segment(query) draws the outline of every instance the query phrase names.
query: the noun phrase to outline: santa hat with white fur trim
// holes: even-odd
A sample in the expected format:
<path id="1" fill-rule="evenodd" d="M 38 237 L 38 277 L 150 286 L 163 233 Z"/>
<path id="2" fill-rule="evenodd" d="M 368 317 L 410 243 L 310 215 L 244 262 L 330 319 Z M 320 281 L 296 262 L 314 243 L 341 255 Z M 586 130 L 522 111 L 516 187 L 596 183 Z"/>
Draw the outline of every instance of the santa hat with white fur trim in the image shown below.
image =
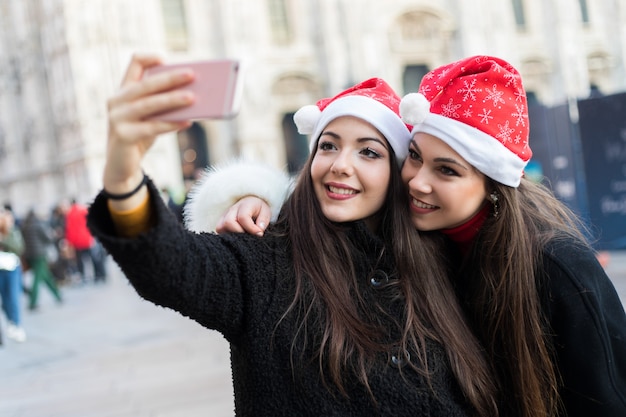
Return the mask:
<path id="1" fill-rule="evenodd" d="M 331 98 L 320 99 L 315 105 L 307 105 L 298 110 L 294 115 L 294 121 L 300 134 L 310 134 L 310 151 L 314 149 L 323 130 L 330 122 L 339 117 L 346 116 L 353 116 L 364 120 L 373 125 L 387 140 L 394 151 L 400 166 L 408 153 L 408 146 L 411 136 L 410 131 L 411 127 L 406 125 L 402 120 L 399 113 L 400 98 L 386 82 L 379 78 L 371 78 L 348 89 Z"/>
<path id="2" fill-rule="evenodd" d="M 472 165 L 487 176 L 507 186 L 515 187 L 519 185 L 525 167 L 533 154 L 529 146 L 529 127 L 527 101 L 521 78 L 517 70 L 503 59 L 487 56 L 473 56 L 438 68 L 425 75 L 417 93 L 408 94 L 401 101 L 400 112 L 405 123 L 414 125 L 412 135 L 418 132 L 428 133 L 444 141 Z"/>

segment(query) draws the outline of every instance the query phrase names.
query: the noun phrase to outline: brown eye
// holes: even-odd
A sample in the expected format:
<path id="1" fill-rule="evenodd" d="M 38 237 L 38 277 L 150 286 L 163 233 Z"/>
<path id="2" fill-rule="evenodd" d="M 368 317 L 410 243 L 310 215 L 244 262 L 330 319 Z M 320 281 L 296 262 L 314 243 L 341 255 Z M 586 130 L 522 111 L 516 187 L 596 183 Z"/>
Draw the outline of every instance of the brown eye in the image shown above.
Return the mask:
<path id="1" fill-rule="evenodd" d="M 384 157 L 380 154 L 380 153 L 369 147 L 362 150 L 361 153 L 362 154 L 367 157 L 372 159 L 376 159 Z"/>

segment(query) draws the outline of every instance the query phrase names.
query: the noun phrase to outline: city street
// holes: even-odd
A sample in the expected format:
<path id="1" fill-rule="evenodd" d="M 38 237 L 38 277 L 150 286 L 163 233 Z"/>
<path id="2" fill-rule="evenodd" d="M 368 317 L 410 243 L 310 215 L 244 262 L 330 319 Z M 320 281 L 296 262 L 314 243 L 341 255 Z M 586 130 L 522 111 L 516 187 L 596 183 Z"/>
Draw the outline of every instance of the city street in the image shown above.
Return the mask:
<path id="1" fill-rule="evenodd" d="M 158 307 L 140 298 L 129 285 L 115 264 L 110 263 L 108 283 L 103 285 L 88 284 L 82 287 L 63 287 L 64 305 L 58 306 L 45 287 L 40 289 L 41 298 L 40 309 L 36 313 L 24 312 L 24 325 L 29 338 L 23 345 L 7 339 L 0 349 L 0 417 L 183 417 L 232 416 L 234 412 L 228 345 L 220 334 L 206 329 L 173 311 Z"/>
<path id="2" fill-rule="evenodd" d="M 91 284 L 80 287 L 63 287 L 65 303 L 58 307 L 46 289 L 41 290 L 41 305 L 38 312 L 24 312 L 24 324 L 29 340 L 21 345 L 8 339 L 0 349 L 0 417 L 185 417 L 230 416 L 234 415 L 228 347 L 221 335 L 206 329 L 172 311 L 157 307 L 139 298 L 115 265 L 110 263 L 108 283 L 98 286 Z M 626 251 L 611 253 L 607 272 L 616 285 L 622 301 L 626 301 Z"/>

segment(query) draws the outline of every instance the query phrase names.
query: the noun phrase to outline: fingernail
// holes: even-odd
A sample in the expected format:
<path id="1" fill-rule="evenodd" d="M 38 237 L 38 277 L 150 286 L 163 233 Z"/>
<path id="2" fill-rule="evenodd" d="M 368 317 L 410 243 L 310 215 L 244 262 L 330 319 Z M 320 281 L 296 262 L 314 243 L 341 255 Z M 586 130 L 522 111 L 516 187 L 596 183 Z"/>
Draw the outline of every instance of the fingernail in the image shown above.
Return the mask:
<path id="1" fill-rule="evenodd" d="M 195 75 L 193 71 L 189 69 L 181 69 L 174 74 L 174 79 L 180 81 L 188 81 L 193 80 Z"/>
<path id="2" fill-rule="evenodd" d="M 266 224 L 263 222 L 259 222 L 258 226 L 263 229 L 267 228 L 266 227 Z"/>
<path id="3" fill-rule="evenodd" d="M 195 97 L 194 93 L 189 91 L 183 90 L 179 91 L 181 101 L 186 104 L 190 104 L 194 102 L 195 101 Z"/>

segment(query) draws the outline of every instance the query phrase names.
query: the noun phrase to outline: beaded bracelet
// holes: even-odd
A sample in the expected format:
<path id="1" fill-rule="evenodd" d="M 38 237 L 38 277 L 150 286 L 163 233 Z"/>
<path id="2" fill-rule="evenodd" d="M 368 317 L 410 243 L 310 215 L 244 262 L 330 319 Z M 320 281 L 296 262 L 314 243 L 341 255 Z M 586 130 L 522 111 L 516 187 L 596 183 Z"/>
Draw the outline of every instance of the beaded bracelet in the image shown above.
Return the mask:
<path id="1" fill-rule="evenodd" d="M 126 193 L 122 194 L 113 194 L 108 192 L 103 188 L 100 193 L 106 198 L 113 200 L 123 200 L 128 198 L 137 193 L 141 189 L 143 185 L 147 184 L 148 180 L 148 176 L 144 173 L 142 180 L 136 188 Z"/>

